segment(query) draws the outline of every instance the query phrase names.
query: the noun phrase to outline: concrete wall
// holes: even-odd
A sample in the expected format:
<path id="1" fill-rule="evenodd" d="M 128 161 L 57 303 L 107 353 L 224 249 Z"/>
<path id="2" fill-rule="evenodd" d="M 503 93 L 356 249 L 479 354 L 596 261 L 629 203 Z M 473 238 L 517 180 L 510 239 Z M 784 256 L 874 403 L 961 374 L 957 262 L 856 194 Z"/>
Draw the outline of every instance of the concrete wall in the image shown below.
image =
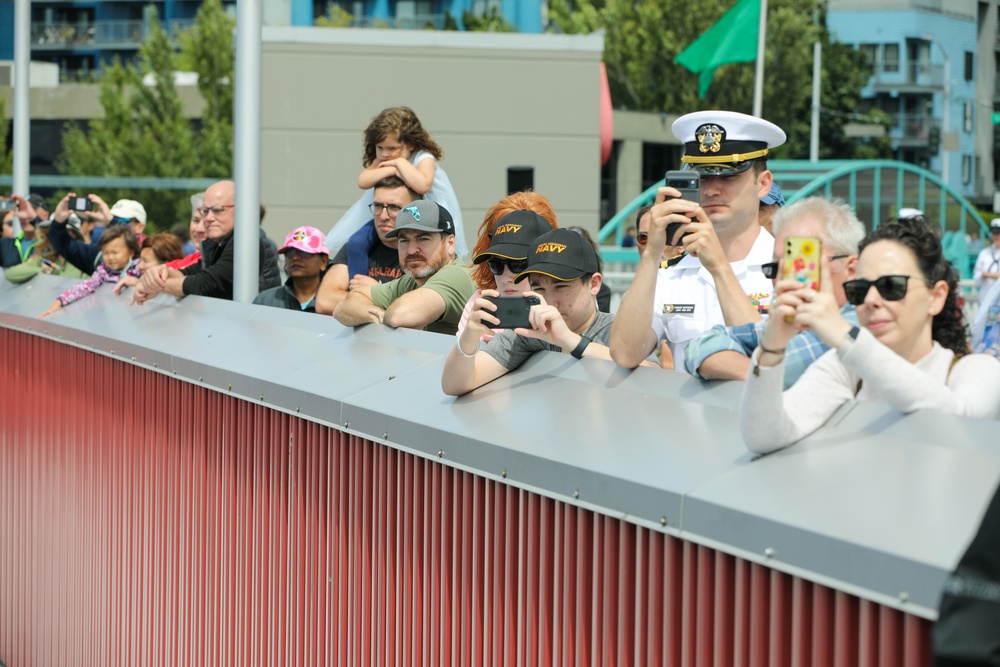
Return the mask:
<path id="1" fill-rule="evenodd" d="M 269 206 L 266 227 L 272 238 L 280 238 L 297 225 L 310 224 L 327 231 L 362 193 L 355 184 L 362 167 L 362 132 L 373 116 L 388 106 L 410 105 L 446 153 L 441 165 L 453 183 L 460 202 L 470 247 L 486 210 L 506 193 L 506 168 L 530 164 L 535 170 L 534 189 L 550 199 L 563 225 L 579 225 L 596 231 L 598 225 L 600 164 L 599 129 L 599 65 L 603 49 L 602 36 L 533 35 L 314 28 L 265 28 L 263 32 L 261 198 Z"/>

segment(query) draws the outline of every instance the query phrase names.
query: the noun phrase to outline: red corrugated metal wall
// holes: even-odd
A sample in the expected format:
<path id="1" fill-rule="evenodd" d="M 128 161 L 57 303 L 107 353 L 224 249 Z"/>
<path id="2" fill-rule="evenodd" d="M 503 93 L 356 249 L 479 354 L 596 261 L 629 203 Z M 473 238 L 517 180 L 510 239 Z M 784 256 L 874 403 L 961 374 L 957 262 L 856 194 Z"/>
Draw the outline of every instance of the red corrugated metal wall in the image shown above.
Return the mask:
<path id="1" fill-rule="evenodd" d="M 930 665 L 929 622 L 685 541 L 427 460 L 257 405 L 66 345 L 0 328 L 0 379 L 6 407 L 0 450 L 0 658 L 10 667 L 42 665 L 592 665 L 901 666 Z"/>

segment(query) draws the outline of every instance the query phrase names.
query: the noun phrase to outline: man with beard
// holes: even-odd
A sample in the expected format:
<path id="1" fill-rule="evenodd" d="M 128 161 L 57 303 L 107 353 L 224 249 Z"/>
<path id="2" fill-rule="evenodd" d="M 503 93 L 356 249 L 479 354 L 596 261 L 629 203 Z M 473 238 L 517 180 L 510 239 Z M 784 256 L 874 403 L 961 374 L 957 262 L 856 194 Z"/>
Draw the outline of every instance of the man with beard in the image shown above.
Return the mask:
<path id="1" fill-rule="evenodd" d="M 388 283 L 362 287 L 351 291 L 332 313 L 343 324 L 351 327 L 369 323 L 381 323 L 395 328 L 404 327 L 454 335 L 465 304 L 476 289 L 467 267 L 457 262 L 455 255 L 455 225 L 450 213 L 435 202 L 419 199 L 404 208 L 397 214 L 395 228 L 386 234 L 386 238 L 397 239 L 399 263 L 406 274 Z"/>
<path id="2" fill-rule="evenodd" d="M 350 291 L 366 286 L 389 282 L 402 276 L 397 249 L 396 239 L 387 238 L 387 234 L 394 228 L 396 217 L 403 208 L 412 202 L 421 198 L 419 194 L 409 188 L 403 180 L 393 175 L 381 180 L 374 187 L 373 202 L 370 206 L 374 218 L 352 235 L 332 259 L 330 269 L 324 277 L 316 302 L 317 313 L 332 314 L 337 305 L 345 299 Z"/>

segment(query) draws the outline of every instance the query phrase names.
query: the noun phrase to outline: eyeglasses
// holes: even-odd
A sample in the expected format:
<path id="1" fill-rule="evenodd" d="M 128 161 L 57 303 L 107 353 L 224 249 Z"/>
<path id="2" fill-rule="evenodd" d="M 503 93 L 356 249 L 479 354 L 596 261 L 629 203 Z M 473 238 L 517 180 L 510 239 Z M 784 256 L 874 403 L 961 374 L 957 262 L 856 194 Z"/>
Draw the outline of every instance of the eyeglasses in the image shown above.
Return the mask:
<path id="1" fill-rule="evenodd" d="M 13 220 L 3 221 L 3 225 L 9 227 L 13 227 Z"/>
<path id="2" fill-rule="evenodd" d="M 510 269 L 511 273 L 518 274 L 526 270 L 527 266 L 527 259 L 502 259 L 496 258 L 487 260 L 488 267 L 492 274 L 498 276 L 503 274 L 505 267 Z"/>
<path id="3" fill-rule="evenodd" d="M 761 265 L 762 272 L 765 278 L 770 279 L 774 279 L 777 277 L 778 269 L 778 262 L 770 262 Z M 851 255 L 843 254 L 829 257 L 830 262 L 846 258 Z"/>
<path id="4" fill-rule="evenodd" d="M 636 237 L 637 243 L 641 244 L 645 244 L 648 239 L 648 232 L 639 232 Z"/>
<path id="5" fill-rule="evenodd" d="M 373 214 L 377 216 L 382 214 L 383 210 L 387 211 L 391 217 L 394 217 L 404 208 L 395 204 L 385 204 L 374 202 L 369 204 L 369 208 Z"/>
<path id="6" fill-rule="evenodd" d="M 860 279 L 846 281 L 843 285 L 847 301 L 851 304 L 857 306 L 863 303 L 872 286 L 876 288 L 881 297 L 887 301 L 899 301 L 906 295 L 910 276 L 902 275 L 887 275 L 879 277 L 875 281 Z"/>
<path id="7" fill-rule="evenodd" d="M 221 216 L 227 209 L 235 207 L 233 203 L 228 205 L 223 205 L 212 207 L 201 207 L 197 209 L 197 213 L 203 218 L 207 216 L 210 213 L 214 214 L 216 217 Z"/>

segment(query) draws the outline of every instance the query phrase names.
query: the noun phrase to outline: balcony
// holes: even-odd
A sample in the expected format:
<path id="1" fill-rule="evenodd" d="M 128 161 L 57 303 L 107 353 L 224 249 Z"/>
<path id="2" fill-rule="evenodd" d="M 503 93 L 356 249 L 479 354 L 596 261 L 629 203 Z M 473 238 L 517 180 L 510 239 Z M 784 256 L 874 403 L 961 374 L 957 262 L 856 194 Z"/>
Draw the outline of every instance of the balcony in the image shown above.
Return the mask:
<path id="1" fill-rule="evenodd" d="M 930 129 L 938 125 L 938 119 L 928 114 L 920 114 L 916 113 L 908 114 L 903 113 L 899 114 L 890 114 L 893 122 L 889 129 L 889 136 L 895 146 L 918 146 L 927 144 L 929 137 Z"/>
<path id="2" fill-rule="evenodd" d="M 349 27 L 366 28 L 411 29 L 433 29 L 440 30 L 444 28 L 445 14 L 413 14 L 406 16 L 398 16 L 387 19 L 379 19 L 371 17 L 354 17 Z"/>
<path id="3" fill-rule="evenodd" d="M 31 44 L 33 50 L 62 50 L 82 48 L 94 48 L 113 49 L 118 48 L 135 49 L 149 33 L 149 23 L 141 20 L 132 21 L 110 21 L 63 23 L 34 23 L 31 27 Z M 169 21 L 165 26 L 171 39 L 176 39 L 178 33 L 193 25 L 193 19 Z"/>
<path id="4" fill-rule="evenodd" d="M 903 92 L 911 92 L 943 89 L 944 80 L 944 67 L 940 65 L 932 65 L 914 62 L 892 63 L 883 62 L 875 65 L 869 84 L 878 91 L 891 89 Z"/>

